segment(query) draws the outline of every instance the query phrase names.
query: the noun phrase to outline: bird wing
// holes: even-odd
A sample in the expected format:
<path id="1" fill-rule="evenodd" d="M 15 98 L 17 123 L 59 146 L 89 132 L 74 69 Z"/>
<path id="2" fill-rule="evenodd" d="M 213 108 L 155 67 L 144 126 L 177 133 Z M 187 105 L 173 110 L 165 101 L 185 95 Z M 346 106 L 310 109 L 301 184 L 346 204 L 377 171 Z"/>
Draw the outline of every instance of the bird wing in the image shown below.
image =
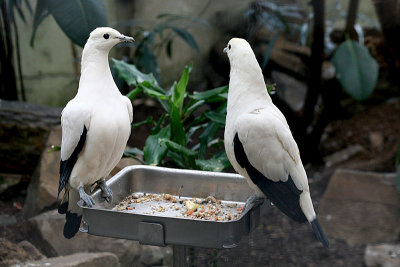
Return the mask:
<path id="1" fill-rule="evenodd" d="M 128 97 L 124 96 L 123 97 L 123 98 L 128 110 L 130 122 L 132 123 L 133 119 L 133 110 L 131 101 Z"/>
<path id="2" fill-rule="evenodd" d="M 58 196 L 65 186 L 71 174 L 73 168 L 78 158 L 79 153 L 83 150 L 90 124 L 90 110 L 77 101 L 71 100 L 64 109 L 61 116 L 62 136 L 61 152 L 60 173 L 60 177 L 58 191 Z"/>
<path id="3" fill-rule="evenodd" d="M 235 125 L 234 142 L 233 140 L 235 158 L 241 167 L 245 169 L 252 182 L 259 187 L 266 197 L 284 213 L 295 221 L 304 222 L 307 220 L 300 206 L 300 195 L 303 189 L 307 188 L 307 179 L 304 184 L 304 178 L 301 170 L 304 170 L 301 162 L 298 149 L 290 131 L 274 113 L 267 110 L 258 110 L 239 116 Z"/>

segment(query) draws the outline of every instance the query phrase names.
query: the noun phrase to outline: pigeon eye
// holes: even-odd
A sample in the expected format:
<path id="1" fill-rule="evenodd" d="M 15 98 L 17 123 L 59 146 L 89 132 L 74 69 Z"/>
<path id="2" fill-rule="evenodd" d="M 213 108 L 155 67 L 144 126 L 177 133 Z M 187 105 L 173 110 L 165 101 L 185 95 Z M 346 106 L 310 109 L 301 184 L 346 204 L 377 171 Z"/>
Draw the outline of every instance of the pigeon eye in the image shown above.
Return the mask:
<path id="1" fill-rule="evenodd" d="M 107 33 L 103 35 L 104 39 L 108 39 L 109 38 L 109 34 Z"/>
<path id="2" fill-rule="evenodd" d="M 228 47 L 229 51 L 231 49 L 231 45 L 229 43 Z"/>

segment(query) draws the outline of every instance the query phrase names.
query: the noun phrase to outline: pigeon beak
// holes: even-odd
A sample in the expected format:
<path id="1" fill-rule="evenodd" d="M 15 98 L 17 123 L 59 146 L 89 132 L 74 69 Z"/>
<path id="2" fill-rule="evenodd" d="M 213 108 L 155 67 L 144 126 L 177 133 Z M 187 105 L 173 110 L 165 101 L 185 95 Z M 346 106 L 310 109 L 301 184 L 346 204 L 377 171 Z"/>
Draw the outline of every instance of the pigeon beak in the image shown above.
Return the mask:
<path id="1" fill-rule="evenodd" d="M 131 43 L 135 42 L 134 38 L 132 37 L 127 36 L 123 35 L 121 35 L 117 37 L 119 39 L 123 42 L 131 42 Z"/>
<path id="2" fill-rule="evenodd" d="M 227 49 L 226 46 L 223 50 L 223 53 L 227 53 Z"/>

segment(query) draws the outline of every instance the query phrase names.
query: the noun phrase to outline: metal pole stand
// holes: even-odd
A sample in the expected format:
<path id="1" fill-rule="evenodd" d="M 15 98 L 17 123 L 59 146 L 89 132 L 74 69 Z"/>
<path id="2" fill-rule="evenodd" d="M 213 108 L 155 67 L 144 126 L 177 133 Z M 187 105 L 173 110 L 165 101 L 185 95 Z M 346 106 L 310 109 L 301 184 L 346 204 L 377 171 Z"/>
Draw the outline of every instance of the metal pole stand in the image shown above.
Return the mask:
<path id="1" fill-rule="evenodd" d="M 173 245 L 173 266 L 176 267 L 187 267 L 188 265 L 186 254 L 186 247 L 182 245 Z"/>

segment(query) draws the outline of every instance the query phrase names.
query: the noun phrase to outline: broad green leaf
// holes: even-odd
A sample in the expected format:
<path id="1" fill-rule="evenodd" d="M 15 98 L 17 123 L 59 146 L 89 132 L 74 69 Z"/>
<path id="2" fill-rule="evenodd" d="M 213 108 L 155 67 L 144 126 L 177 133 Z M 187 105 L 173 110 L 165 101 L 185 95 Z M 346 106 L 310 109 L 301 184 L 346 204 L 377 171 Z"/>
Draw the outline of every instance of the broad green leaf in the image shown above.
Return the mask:
<path id="1" fill-rule="evenodd" d="M 136 61 L 135 61 L 139 68 L 145 71 L 145 72 L 152 73 L 158 82 L 160 82 L 161 77 L 160 76 L 160 72 L 156 56 L 154 53 L 154 50 L 152 46 L 154 42 L 149 40 L 149 39 L 153 39 L 154 33 L 153 31 L 150 36 L 145 39 L 150 41 L 146 42 L 142 42 L 144 43 L 139 47 L 139 45 L 136 50 L 140 52 L 137 57 Z"/>
<path id="2" fill-rule="evenodd" d="M 35 13 L 34 12 L 33 28 L 31 37 L 30 42 L 30 44 L 33 48 L 34 44 L 34 40 L 37 30 L 38 27 L 50 13 L 48 6 L 48 1 L 50 0 L 38 0 L 36 4 Z"/>
<path id="3" fill-rule="evenodd" d="M 140 126 L 148 124 L 155 124 L 154 120 L 153 120 L 152 116 L 149 116 L 146 120 L 139 122 L 135 123 L 131 123 L 133 124 L 131 125 L 133 129 L 134 129 Z"/>
<path id="4" fill-rule="evenodd" d="M 195 162 L 197 166 L 200 170 L 209 171 L 222 172 L 224 168 L 224 165 L 220 159 L 210 159 L 206 160 L 196 159 Z"/>
<path id="5" fill-rule="evenodd" d="M 168 139 L 165 138 L 160 140 L 161 143 L 165 143 L 167 145 L 168 149 L 172 150 L 174 152 L 182 154 L 188 157 L 195 157 L 197 156 L 197 152 L 187 148 L 186 147 L 172 141 Z"/>
<path id="6" fill-rule="evenodd" d="M 180 112 L 178 108 L 172 103 L 171 102 L 170 111 L 170 115 L 171 135 L 171 140 L 181 145 L 186 145 L 186 137 L 185 130 L 182 124 L 181 119 Z"/>
<path id="7" fill-rule="evenodd" d="M 204 101 L 200 101 L 192 99 L 190 99 L 190 100 L 185 106 L 182 111 L 182 115 L 185 117 L 191 116 L 189 115 L 200 106 L 204 104 L 205 103 Z"/>
<path id="8" fill-rule="evenodd" d="M 181 112 L 185 95 L 186 91 L 186 89 L 189 79 L 189 72 L 190 74 L 192 68 L 192 64 L 191 64 L 187 66 L 186 65 L 184 71 L 178 83 L 173 87 L 172 104 L 178 108 L 179 112 Z"/>
<path id="9" fill-rule="evenodd" d="M 173 31 L 179 36 L 192 48 L 197 51 L 199 51 L 199 47 L 198 47 L 197 43 L 191 34 L 187 31 L 181 28 L 173 26 L 170 26 Z"/>
<path id="10" fill-rule="evenodd" d="M 189 139 L 190 141 L 191 136 L 197 131 L 200 129 L 204 128 L 207 124 L 202 124 L 198 125 L 188 128 L 186 137 L 188 141 Z"/>
<path id="11" fill-rule="evenodd" d="M 211 159 L 205 160 L 197 159 L 195 162 L 199 169 L 207 171 L 213 171 L 220 172 L 227 168 L 231 166 L 229 161 L 225 152 L 225 150 L 222 150 L 222 151 L 214 155 Z"/>
<path id="12" fill-rule="evenodd" d="M 205 116 L 211 120 L 212 121 L 220 124 L 225 125 L 226 116 L 226 112 L 208 111 L 206 113 L 205 111 Z"/>
<path id="13" fill-rule="evenodd" d="M 131 64 L 129 64 L 121 60 L 112 59 L 113 64 L 113 68 L 116 69 L 117 72 L 120 78 L 124 80 L 128 85 L 136 85 L 136 82 L 141 83 L 145 82 L 146 81 L 155 86 L 156 87 L 158 87 L 158 84 L 155 78 L 152 74 L 145 74 L 139 71 L 135 65 Z"/>
<path id="14" fill-rule="evenodd" d="M 166 114 L 162 114 L 160 118 L 156 123 L 156 124 L 152 129 L 150 134 L 153 135 L 157 134 L 162 129 L 162 125 L 164 124 L 166 118 Z"/>
<path id="15" fill-rule="evenodd" d="M 95 0 L 52 0 L 47 2 L 50 11 L 57 23 L 66 35 L 75 43 L 82 47 L 84 46 L 91 32 L 98 27 L 107 26 L 107 16 L 103 1 Z"/>
<path id="16" fill-rule="evenodd" d="M 142 90 L 140 87 L 136 87 L 135 89 L 131 91 L 127 94 L 126 93 L 126 97 L 127 97 L 131 100 L 133 100 L 137 95 L 138 94 L 143 91 Z"/>
<path id="17" fill-rule="evenodd" d="M 215 97 L 223 93 L 227 93 L 228 91 L 228 85 L 227 85 L 225 86 L 224 86 L 209 90 L 202 92 L 194 92 L 190 97 L 197 100 L 203 100 L 209 102 L 206 100 L 212 99 L 210 98 Z"/>
<path id="18" fill-rule="evenodd" d="M 168 97 L 164 94 L 166 93 L 162 93 L 157 90 L 152 89 L 144 86 L 141 86 L 142 89 L 144 93 L 148 95 L 157 99 L 164 100 L 168 99 L 166 98 Z"/>
<path id="19" fill-rule="evenodd" d="M 369 53 L 366 47 L 362 46 L 355 42 L 350 40 L 347 40 L 338 47 L 332 59 L 332 62 L 335 67 L 337 75 L 337 78 L 347 93 L 358 101 L 363 101 L 371 94 L 376 84 L 378 76 L 378 65 L 376 61 Z"/>
<path id="20" fill-rule="evenodd" d="M 165 143 L 161 143 L 159 139 L 169 139 L 170 137 L 170 127 L 168 126 L 166 127 L 161 129 L 157 134 L 153 134 L 149 136 L 146 140 L 144 150 L 144 158 L 146 163 L 150 165 L 159 165 L 166 154 L 168 150 L 168 149 Z"/>
<path id="21" fill-rule="evenodd" d="M 167 155 L 178 167 L 183 169 L 187 169 L 188 167 L 185 162 L 183 158 L 182 154 L 176 153 L 170 150 L 168 150 Z"/>
<path id="22" fill-rule="evenodd" d="M 221 125 L 217 123 L 213 122 L 210 122 L 202 133 L 199 138 L 200 140 L 199 157 L 200 159 L 204 159 L 205 153 L 207 149 L 209 143 L 214 137 L 217 132 L 221 127 Z"/>

